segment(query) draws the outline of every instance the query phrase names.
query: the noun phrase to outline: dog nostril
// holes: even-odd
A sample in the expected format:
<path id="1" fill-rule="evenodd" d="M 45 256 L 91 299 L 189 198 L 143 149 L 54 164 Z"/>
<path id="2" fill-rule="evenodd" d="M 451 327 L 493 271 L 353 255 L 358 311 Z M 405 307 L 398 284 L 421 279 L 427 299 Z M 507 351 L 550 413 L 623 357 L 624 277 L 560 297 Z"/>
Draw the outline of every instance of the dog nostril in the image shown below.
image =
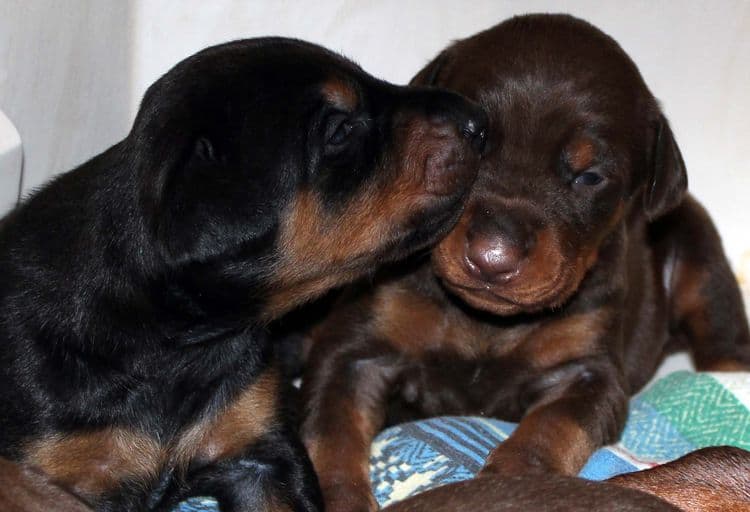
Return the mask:
<path id="1" fill-rule="evenodd" d="M 478 126 L 477 122 L 471 119 L 466 122 L 462 128 L 462 133 L 467 139 L 471 139 L 475 137 L 481 129 Z"/>
<path id="2" fill-rule="evenodd" d="M 470 141 L 472 148 L 479 153 L 482 154 L 486 146 L 487 134 L 487 129 L 481 126 L 474 120 L 470 120 L 462 127 L 461 132 L 464 137 L 465 138 Z"/>

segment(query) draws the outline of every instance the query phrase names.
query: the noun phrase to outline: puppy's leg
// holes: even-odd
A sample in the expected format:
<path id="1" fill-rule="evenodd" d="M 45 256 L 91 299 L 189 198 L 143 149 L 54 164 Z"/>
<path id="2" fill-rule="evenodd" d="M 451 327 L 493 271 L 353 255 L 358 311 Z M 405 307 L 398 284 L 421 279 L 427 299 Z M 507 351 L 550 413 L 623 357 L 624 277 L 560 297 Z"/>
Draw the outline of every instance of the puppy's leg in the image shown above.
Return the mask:
<path id="1" fill-rule="evenodd" d="M 624 424 L 627 406 L 627 396 L 620 382 L 616 368 L 607 360 L 603 358 L 567 363 L 547 372 L 531 384 L 531 394 L 536 396 L 526 414 L 513 434 L 490 455 L 480 474 L 498 474 L 511 476 L 526 473 L 551 471 L 562 474 L 575 475 L 583 466 L 595 449 L 616 439 Z"/>
<path id="2" fill-rule="evenodd" d="M 338 351 L 330 357 L 320 357 L 312 361 L 304 377 L 306 416 L 302 430 L 303 441 L 308 450 L 319 479 L 327 512 L 363 512 L 377 510 L 378 506 L 371 491 L 369 473 L 370 442 L 383 425 L 386 392 L 396 372 L 386 356 L 374 354 L 372 350 L 343 350 Z"/>
<path id="3" fill-rule="evenodd" d="M 672 323 L 687 340 L 697 368 L 706 371 L 750 371 L 750 337 L 747 320 L 739 287 L 723 252 L 719 236 L 707 214 L 697 202 L 690 198 L 664 222 L 675 219 L 676 238 L 673 252 L 664 263 L 672 305 Z"/>
<path id="4" fill-rule="evenodd" d="M 609 483 L 649 493 L 657 496 L 684 510 L 694 512 L 731 512 L 750 511 L 750 452 L 735 447 L 712 447 L 698 450 L 672 462 L 652 469 L 620 475 L 608 480 Z"/>
<path id="5" fill-rule="evenodd" d="M 216 497 L 222 512 L 279 512 L 283 511 L 304 512 L 317 512 L 323 510 L 322 501 L 314 472 L 302 445 L 291 428 L 284 428 L 269 433 L 238 455 L 218 461 L 191 473 L 187 481 L 189 490 L 188 495 L 208 495 Z"/>
<path id="6" fill-rule="evenodd" d="M 183 430 L 170 446 L 169 466 L 173 471 L 155 509 L 165 512 L 171 511 L 174 504 L 187 497 L 200 495 L 217 497 L 223 512 L 270 511 L 318 511 L 322 509 L 322 502 L 313 470 L 289 415 L 283 413 L 283 404 L 287 390 L 277 367 L 270 365 L 212 416 L 201 418 Z"/>

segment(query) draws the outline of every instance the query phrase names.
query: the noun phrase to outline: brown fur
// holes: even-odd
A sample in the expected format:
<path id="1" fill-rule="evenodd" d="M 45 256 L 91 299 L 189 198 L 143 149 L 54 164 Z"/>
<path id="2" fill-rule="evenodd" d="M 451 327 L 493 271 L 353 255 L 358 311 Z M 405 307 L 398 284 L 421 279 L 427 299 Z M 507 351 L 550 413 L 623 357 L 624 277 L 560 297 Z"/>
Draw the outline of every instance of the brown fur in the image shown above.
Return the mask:
<path id="1" fill-rule="evenodd" d="M 329 503 L 340 503 L 332 506 L 345 506 L 347 502 L 365 499 L 369 501 L 370 506 L 376 506 L 366 484 L 369 480 L 369 441 L 376 433 L 375 427 L 372 423 L 369 412 L 360 410 L 354 403 L 340 403 L 337 418 L 345 428 L 317 439 L 308 439 L 307 449 L 313 460 L 316 472 L 320 475 L 325 475 L 325 479 L 321 479 L 320 483 L 324 498 Z"/>
<path id="2" fill-rule="evenodd" d="M 671 463 L 648 470 L 621 475 L 610 479 L 610 483 L 655 495 L 686 511 L 719 512 L 743 512 L 750 511 L 750 483 L 747 478 L 750 473 L 750 452 L 731 447 L 709 447 L 689 454 Z"/>

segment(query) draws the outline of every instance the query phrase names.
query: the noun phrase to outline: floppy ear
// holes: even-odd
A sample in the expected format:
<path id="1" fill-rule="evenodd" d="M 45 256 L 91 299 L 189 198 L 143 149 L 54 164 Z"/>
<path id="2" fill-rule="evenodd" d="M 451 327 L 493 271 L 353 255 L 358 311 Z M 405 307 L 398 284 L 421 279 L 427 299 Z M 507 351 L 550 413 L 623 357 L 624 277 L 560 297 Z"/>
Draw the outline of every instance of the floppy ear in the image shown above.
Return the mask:
<path id="1" fill-rule="evenodd" d="M 441 73 L 444 69 L 449 60 L 448 50 L 444 50 L 412 78 L 409 85 L 416 86 L 433 86 L 437 85 Z"/>
<path id="2" fill-rule="evenodd" d="M 212 199 L 211 180 L 212 175 L 220 176 L 218 151 L 212 141 L 206 136 L 197 136 L 185 130 L 169 126 L 146 143 L 147 147 L 141 152 L 143 172 L 141 186 L 146 214 L 153 234 L 176 260 L 184 260 L 194 253 L 204 257 L 207 249 L 201 241 L 207 231 L 205 225 L 213 220 L 209 209 L 203 205 L 202 196 L 207 197 L 206 204 Z"/>
<path id="3" fill-rule="evenodd" d="M 685 165 L 681 154 L 667 120 L 661 113 L 655 127 L 650 160 L 648 164 L 647 180 L 644 196 L 644 210 L 648 219 L 653 220 L 667 213 L 679 205 L 686 193 L 688 181 Z"/>

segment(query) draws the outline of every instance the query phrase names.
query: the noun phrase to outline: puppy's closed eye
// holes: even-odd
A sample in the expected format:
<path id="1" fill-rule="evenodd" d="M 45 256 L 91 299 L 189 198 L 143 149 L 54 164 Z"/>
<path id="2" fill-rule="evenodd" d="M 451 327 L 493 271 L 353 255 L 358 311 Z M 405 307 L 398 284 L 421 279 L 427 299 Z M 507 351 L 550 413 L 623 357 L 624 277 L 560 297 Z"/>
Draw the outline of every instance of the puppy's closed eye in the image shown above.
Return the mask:
<path id="1" fill-rule="evenodd" d="M 324 137 L 325 141 L 325 150 L 327 154 L 334 154 L 340 151 L 351 141 L 353 137 L 367 128 L 367 120 L 360 118 L 356 118 L 347 113 L 336 113 L 329 116 L 326 122 Z"/>
<path id="2" fill-rule="evenodd" d="M 604 176 L 595 172 L 587 171 L 582 173 L 575 177 L 572 183 L 574 187 L 589 187 L 597 185 L 604 181 Z"/>

